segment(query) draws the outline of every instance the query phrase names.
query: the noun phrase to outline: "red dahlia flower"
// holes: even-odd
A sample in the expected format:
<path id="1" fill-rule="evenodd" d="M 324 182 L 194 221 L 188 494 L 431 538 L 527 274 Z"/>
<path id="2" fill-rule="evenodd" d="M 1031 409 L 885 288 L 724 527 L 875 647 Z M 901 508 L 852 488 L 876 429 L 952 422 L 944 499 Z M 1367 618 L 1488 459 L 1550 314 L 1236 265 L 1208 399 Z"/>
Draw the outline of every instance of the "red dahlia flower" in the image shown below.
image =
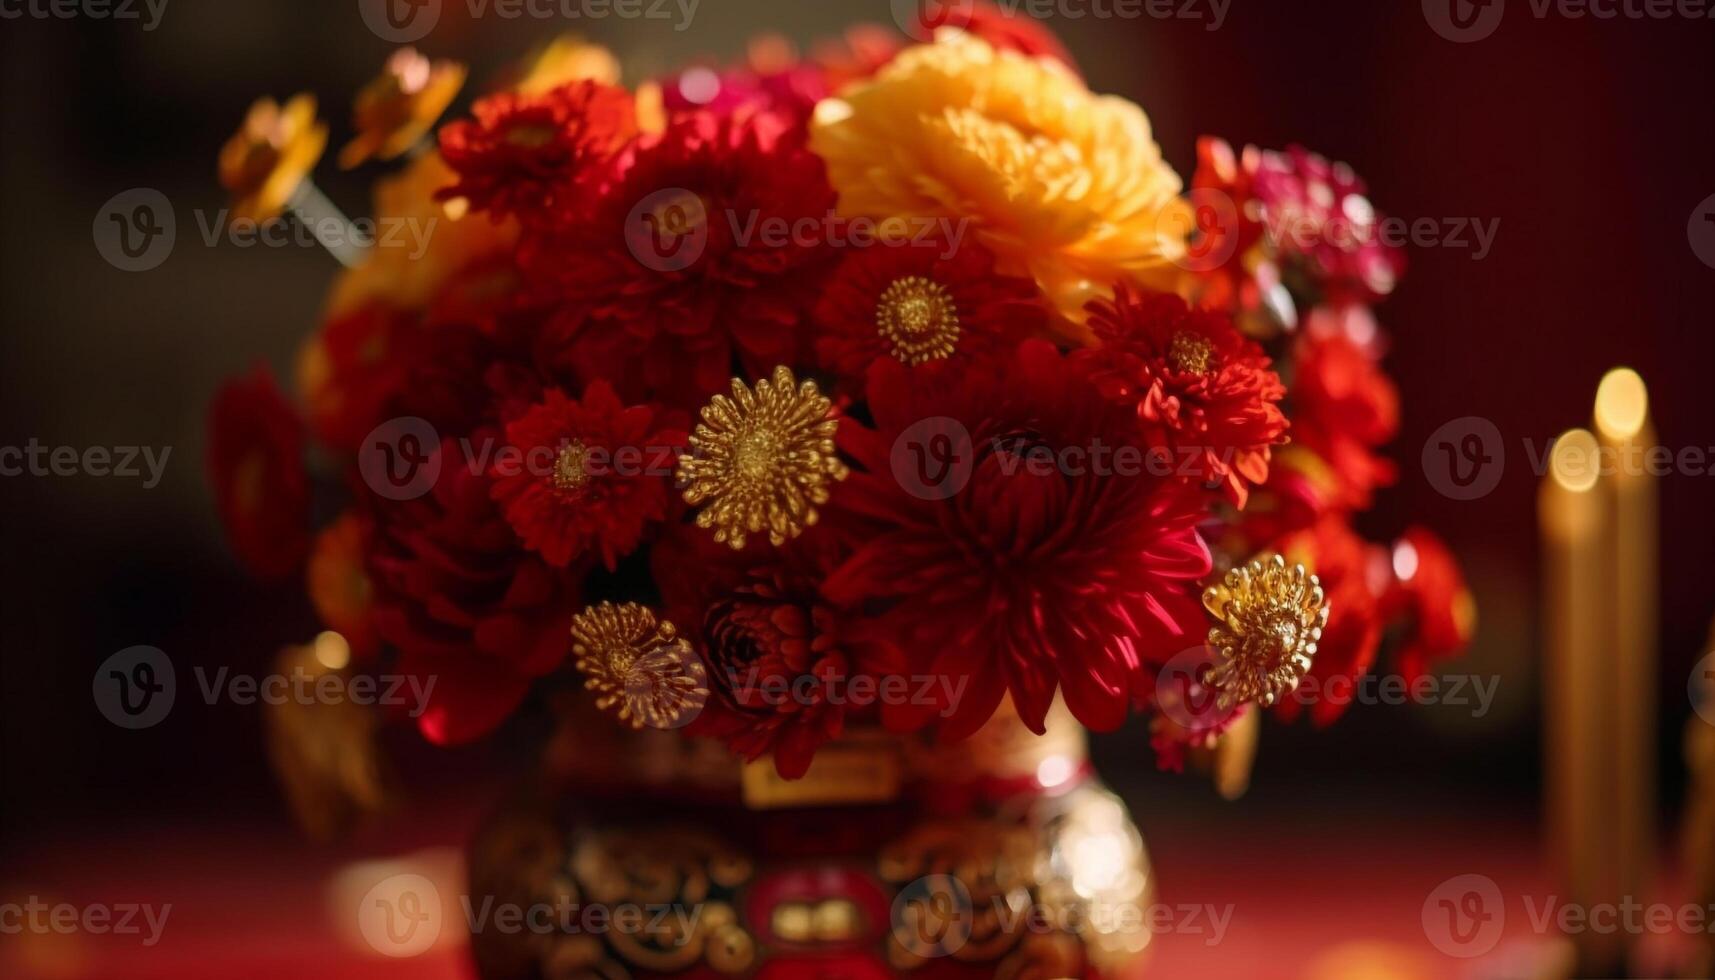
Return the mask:
<path id="1" fill-rule="evenodd" d="M 1089 323 L 1101 346 L 1075 355 L 1088 365 L 1097 386 L 1107 398 L 1134 406 L 1149 443 L 1174 473 L 1189 475 L 1221 490 L 1237 507 L 1244 507 L 1250 486 L 1267 480 L 1271 446 L 1285 442 L 1288 423 L 1278 404 L 1286 392 L 1262 348 L 1241 335 L 1226 315 L 1192 310 L 1176 295 L 1161 293 L 1138 293 L 1119 287 L 1112 302 L 1100 300 L 1091 303 Z"/>
<path id="2" fill-rule="evenodd" d="M 785 132 L 786 122 L 769 113 L 734 120 L 699 111 L 676 116 L 663 134 L 639 138 L 608 166 L 592 213 L 560 213 L 551 229 L 527 234 L 520 251 L 528 270 L 558 293 L 573 327 L 573 361 L 579 377 L 625 378 L 638 372 L 652 397 L 682 407 L 699 405 L 728 385 L 735 361 L 756 378 L 799 355 L 800 328 L 835 257 L 828 226 L 835 200 L 821 161 Z"/>
<path id="3" fill-rule="evenodd" d="M 638 545 L 648 524 L 665 520 L 671 511 L 671 478 L 677 455 L 688 443 L 687 420 L 646 405 L 625 407 L 606 381 L 589 385 L 580 401 L 572 399 L 556 388 L 545 392 L 542 400 L 505 426 L 506 442 L 489 465 L 493 496 L 524 544 L 553 566 L 564 567 L 589 548 L 596 548 L 609 571 Z"/>
<path id="4" fill-rule="evenodd" d="M 837 92 L 850 82 L 871 77 L 908 44 L 897 31 L 874 24 L 864 23 L 848 28 L 840 38 L 821 41 L 813 46 L 810 59 L 823 71 L 829 91 Z"/>
<path id="5" fill-rule="evenodd" d="M 299 384 L 306 393 L 312 429 L 318 438 L 336 448 L 355 452 L 369 432 L 389 419 L 412 416 L 424 418 L 443 432 L 466 431 L 495 417 L 496 391 L 521 387 L 512 376 L 535 371 L 529 362 L 528 337 L 540 328 L 528 313 L 495 308 L 483 315 L 461 303 L 458 308 L 474 320 L 446 320 L 436 311 L 427 319 L 372 303 L 328 322 L 299 358 Z"/>
<path id="6" fill-rule="evenodd" d="M 854 554 L 824 583 L 824 594 L 845 605 L 871 600 L 887 608 L 884 621 L 903 646 L 912 673 L 927 671 L 964 687 L 954 703 L 915 707 L 921 723 L 937 710 L 948 716 L 942 734 L 960 738 L 986 722 L 1009 689 L 1023 721 L 1038 733 L 1058 686 L 1078 720 L 1099 731 L 1118 727 L 1147 675 L 1205 627 L 1195 585 L 1211 568 L 1211 555 L 1195 528 L 1205 511 L 1203 496 L 1179 483 L 1150 477 L 1143 463 L 1115 449 L 1137 443 L 1135 412 L 1103 399 L 1071 361 L 1045 341 L 1028 341 L 993 370 L 950 374 L 935 385 L 918 385 L 903 366 L 886 358 L 876 364 L 867 390 L 876 430 L 842 424 L 839 441 L 866 472 L 853 474 L 834 498 L 835 515 L 856 542 Z M 920 422 L 940 417 L 958 422 L 927 433 Z"/>
<path id="7" fill-rule="evenodd" d="M 218 389 L 209 410 L 206 464 L 217 507 L 235 553 L 252 573 L 264 579 L 279 579 L 294 573 L 309 549 L 310 484 L 304 461 L 305 437 L 303 424 L 265 367 L 257 367 L 250 375 L 232 380 Z"/>
<path id="8" fill-rule="evenodd" d="M 460 180 L 437 194 L 440 199 L 466 198 L 475 210 L 489 212 L 496 220 L 509 215 L 528 222 L 536 220 L 571 193 L 584 169 L 604 159 L 636 133 L 636 114 L 632 96 L 623 89 L 583 79 L 535 96 L 505 91 L 477 102 L 473 108 L 474 119 L 452 122 L 440 132 L 441 155 Z"/>
<path id="9" fill-rule="evenodd" d="M 1394 544 L 1390 557 L 1393 579 L 1382 601 L 1389 619 L 1402 618 L 1406 621 L 1405 639 L 1399 654 L 1400 671 L 1408 683 L 1427 672 L 1430 663 L 1456 655 L 1468 645 L 1476 626 L 1476 606 L 1456 559 L 1439 537 L 1424 528 L 1412 527 Z"/>
<path id="10" fill-rule="evenodd" d="M 1310 671 L 1296 693 L 1284 696 L 1274 710 L 1287 721 L 1297 718 L 1306 706 L 1315 725 L 1329 725 L 1349 708 L 1357 681 L 1372 667 L 1381 642 L 1382 626 L 1380 563 L 1385 560 L 1379 548 L 1361 539 L 1340 515 L 1329 515 L 1310 528 L 1279 541 L 1277 550 L 1289 561 L 1314 569 L 1326 594 L 1330 612 Z"/>
<path id="11" fill-rule="evenodd" d="M 1250 145 L 1237 154 L 1226 141 L 1213 137 L 1198 138 L 1198 166 L 1192 178 L 1192 202 L 1198 209 L 1198 238 L 1190 256 L 1194 266 L 1195 304 L 1233 314 L 1246 331 L 1258 336 L 1272 336 L 1283 328 L 1296 327 L 1298 318 L 1293 298 L 1282 281 L 1277 258 L 1266 236 L 1260 204 L 1254 199 L 1254 177 L 1263 157 L 1261 151 Z"/>
<path id="12" fill-rule="evenodd" d="M 993 256 L 978 244 L 937 241 L 880 243 L 853 251 L 832 273 L 814 314 L 817 360 L 845 381 L 860 383 L 876 358 L 889 357 L 911 365 L 947 361 L 968 365 L 977 360 L 1007 356 L 1021 342 L 1044 328 L 1046 317 L 1033 280 L 995 275 Z"/>
<path id="13" fill-rule="evenodd" d="M 439 744 L 463 743 L 492 729 L 521 702 L 531 681 L 556 669 L 568 654 L 570 621 L 577 608 L 581 569 L 555 570 L 523 548 L 491 499 L 488 478 L 467 466 L 457 442 L 448 438 L 438 449 L 439 477 L 427 496 L 399 501 L 372 499 L 375 531 L 368 565 L 376 593 L 373 620 L 378 635 L 401 652 L 400 667 L 405 673 L 435 680 L 427 709 L 417 721 L 425 736 Z"/>
<path id="14" fill-rule="evenodd" d="M 706 66 L 693 66 L 660 80 L 663 107 L 669 114 L 704 109 L 723 116 L 758 111 L 779 113 L 793 121 L 796 128 L 804 128 L 815 105 L 831 93 L 826 74 L 816 62 L 801 60 L 791 43 L 779 35 L 763 35 L 750 41 L 747 57 L 743 65 L 717 69 Z"/>
<path id="15" fill-rule="evenodd" d="M 1291 392 L 1294 436 L 1298 443 L 1317 454 L 1326 463 L 1333 476 L 1335 491 L 1331 498 L 1336 506 L 1348 509 L 1368 508 L 1374 489 L 1393 483 L 1395 465 L 1372 451 L 1392 439 L 1398 429 L 1398 392 L 1372 355 L 1343 332 L 1315 329 L 1313 323 L 1299 338 L 1294 359 L 1295 377 Z"/>
<path id="16" fill-rule="evenodd" d="M 1405 266 L 1401 250 L 1383 239 L 1380 216 L 1365 197 L 1365 185 L 1350 168 L 1295 146 L 1282 153 L 1246 145 L 1239 153 L 1223 140 L 1206 136 L 1198 142 L 1199 165 L 1192 181 L 1195 202 L 1216 220 L 1200 222 L 1202 237 L 1196 257 L 1209 256 L 1220 265 L 1199 270 L 1199 304 L 1232 312 L 1289 327 L 1296 322 L 1298 310 L 1322 304 L 1372 303 L 1390 294 Z"/>
<path id="17" fill-rule="evenodd" d="M 328 320 L 299 357 L 299 383 L 306 396 L 310 421 L 317 438 L 333 447 L 351 451 L 358 449 L 365 436 L 387 417 L 388 405 L 405 389 L 409 365 L 407 352 L 415 329 L 412 315 L 373 303 Z"/>
<path id="18" fill-rule="evenodd" d="M 1249 182 L 1272 242 L 1287 266 L 1288 277 L 1302 280 L 1293 284 L 1310 297 L 1312 304 L 1373 303 L 1390 294 L 1404 270 L 1402 250 L 1382 239 L 1379 226 L 1381 217 L 1366 198 L 1366 185 L 1348 164 L 1330 161 L 1297 145 L 1284 152 L 1263 151 L 1253 157 L 1247 147 L 1246 162 L 1256 161 Z"/>
<path id="19" fill-rule="evenodd" d="M 873 714 L 881 677 L 899 673 L 900 652 L 866 616 L 833 603 L 821 592 L 821 581 L 838 560 L 830 535 L 817 530 L 778 549 L 754 547 L 736 553 L 701 530 L 683 526 L 655 551 L 656 574 L 671 618 L 699 649 L 707 665 L 710 688 L 715 692 L 694 725 L 693 733 L 722 739 L 733 751 L 751 760 L 772 752 L 777 771 L 785 778 L 801 778 L 819 746 L 841 735 L 848 717 Z"/>

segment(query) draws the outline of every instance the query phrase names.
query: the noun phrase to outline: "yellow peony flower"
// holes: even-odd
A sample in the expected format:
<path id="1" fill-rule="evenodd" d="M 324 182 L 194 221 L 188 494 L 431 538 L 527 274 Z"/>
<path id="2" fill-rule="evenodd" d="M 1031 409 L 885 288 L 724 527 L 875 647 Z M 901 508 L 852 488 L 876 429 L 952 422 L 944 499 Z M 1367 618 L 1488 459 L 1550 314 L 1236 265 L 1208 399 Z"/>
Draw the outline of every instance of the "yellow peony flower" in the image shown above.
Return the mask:
<path id="1" fill-rule="evenodd" d="M 1177 285 L 1189 222 L 1179 177 L 1163 159 L 1142 109 L 1124 98 L 1093 95 L 1069 69 L 1049 60 L 998 50 L 968 33 L 942 32 L 934 43 L 907 49 L 871 80 L 856 83 L 816 107 L 811 146 L 826 162 L 843 216 L 879 219 L 944 219 L 997 254 L 1001 273 L 1031 276 L 1061 315 L 1060 331 L 1072 342 L 1090 343 L 1082 306 L 1093 298 L 1109 296 L 1116 281 L 1170 291 Z"/>

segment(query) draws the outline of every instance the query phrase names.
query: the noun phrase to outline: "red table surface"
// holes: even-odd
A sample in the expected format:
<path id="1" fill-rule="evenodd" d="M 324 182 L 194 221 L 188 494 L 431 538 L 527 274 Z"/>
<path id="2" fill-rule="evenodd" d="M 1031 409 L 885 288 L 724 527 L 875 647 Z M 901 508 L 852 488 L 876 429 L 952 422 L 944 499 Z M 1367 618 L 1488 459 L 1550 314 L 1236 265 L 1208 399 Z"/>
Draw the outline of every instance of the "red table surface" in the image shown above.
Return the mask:
<path id="1" fill-rule="evenodd" d="M 1242 835 L 1181 825 L 1149 831 L 1161 901 L 1171 906 L 1204 905 L 1231 909 L 1225 935 L 1168 933 L 1157 936 L 1143 977 L 1232 976 L 1344 980 L 1348 978 L 1497 976 L 1496 965 L 1541 942 L 1531 926 L 1522 897 L 1546 895 L 1532 827 L 1436 815 L 1408 824 L 1366 824 L 1288 841 L 1265 834 L 1266 826 Z M 349 907 L 329 897 L 332 880 L 355 862 L 390 856 L 414 864 L 434 855 L 452 859 L 476 817 L 474 811 L 394 820 L 358 840 L 327 848 L 304 843 L 280 827 L 130 831 L 118 837 L 70 834 L 29 845 L 0 874 L 0 904 L 36 897 L 45 902 L 173 905 L 157 945 L 145 948 L 138 937 L 25 933 L 0 936 L 0 976 L 45 980 L 242 977 L 246 980 L 382 980 L 393 977 L 433 980 L 473 977 L 462 941 L 449 929 L 441 945 L 410 959 L 391 959 L 370 950 L 351 927 Z M 1425 900 L 1441 882 L 1462 873 L 1482 873 L 1497 882 L 1506 898 L 1506 938 L 1491 955 L 1473 960 L 1450 959 L 1432 946 L 1423 927 Z"/>

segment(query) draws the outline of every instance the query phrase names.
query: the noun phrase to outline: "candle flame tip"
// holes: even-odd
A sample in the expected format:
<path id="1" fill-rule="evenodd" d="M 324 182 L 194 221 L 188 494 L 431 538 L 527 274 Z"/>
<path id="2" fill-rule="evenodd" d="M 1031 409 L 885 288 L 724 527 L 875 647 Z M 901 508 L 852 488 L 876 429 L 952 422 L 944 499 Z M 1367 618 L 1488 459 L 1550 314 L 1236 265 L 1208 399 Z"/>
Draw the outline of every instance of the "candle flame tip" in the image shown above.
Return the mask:
<path id="1" fill-rule="evenodd" d="M 1628 367 L 1616 367 L 1605 374 L 1598 387 L 1594 413 L 1596 425 L 1603 435 L 1611 439 L 1624 439 L 1634 437 L 1644 428 L 1648 415 L 1648 392 L 1644 381 L 1636 371 Z"/>

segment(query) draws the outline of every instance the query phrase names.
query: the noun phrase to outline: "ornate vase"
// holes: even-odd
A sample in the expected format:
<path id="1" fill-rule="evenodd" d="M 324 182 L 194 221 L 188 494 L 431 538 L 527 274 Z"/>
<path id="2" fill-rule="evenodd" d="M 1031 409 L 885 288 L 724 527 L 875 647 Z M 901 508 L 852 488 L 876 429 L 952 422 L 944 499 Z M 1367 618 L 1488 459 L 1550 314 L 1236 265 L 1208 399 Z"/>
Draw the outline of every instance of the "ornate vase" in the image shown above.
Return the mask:
<path id="1" fill-rule="evenodd" d="M 1110 978 L 1129 974 L 1146 950 L 1153 883 L 1144 843 L 1118 798 L 1102 787 L 1087 763 L 1084 733 L 1062 708 L 1055 709 L 1046 736 L 1031 734 L 1008 709 L 967 742 L 945 747 L 878 732 L 859 732 L 824 748 L 803 780 L 781 781 L 768 760 L 740 766 L 714 744 L 661 732 L 619 733 L 609 724 L 568 722 L 546 752 L 540 781 L 498 812 L 472 844 L 470 895 L 475 903 L 532 910 L 522 929 L 475 929 L 471 947 L 484 978 L 820 978 L 842 980 L 894 977 Z"/>

